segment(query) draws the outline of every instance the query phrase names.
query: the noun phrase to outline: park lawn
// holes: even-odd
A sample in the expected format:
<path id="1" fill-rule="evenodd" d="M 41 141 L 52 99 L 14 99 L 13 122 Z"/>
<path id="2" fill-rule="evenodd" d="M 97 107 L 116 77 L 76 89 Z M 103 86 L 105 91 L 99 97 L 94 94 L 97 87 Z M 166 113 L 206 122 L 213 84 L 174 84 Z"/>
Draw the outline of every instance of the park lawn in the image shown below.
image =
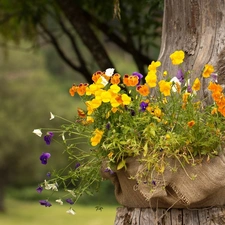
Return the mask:
<path id="1" fill-rule="evenodd" d="M 70 225 L 113 225 L 116 213 L 116 206 L 103 206 L 103 211 L 96 211 L 94 204 L 90 206 L 80 205 L 74 205 L 73 208 L 76 212 L 76 215 L 71 215 L 66 213 L 70 206 L 68 204 L 62 206 L 54 204 L 52 207 L 45 208 L 47 207 L 42 206 L 37 202 L 16 200 L 12 199 L 7 199 L 6 202 L 7 212 L 4 214 L 0 214 L 0 224 L 9 225 L 39 225 L 44 224 L 65 225 L 63 224 Z"/>

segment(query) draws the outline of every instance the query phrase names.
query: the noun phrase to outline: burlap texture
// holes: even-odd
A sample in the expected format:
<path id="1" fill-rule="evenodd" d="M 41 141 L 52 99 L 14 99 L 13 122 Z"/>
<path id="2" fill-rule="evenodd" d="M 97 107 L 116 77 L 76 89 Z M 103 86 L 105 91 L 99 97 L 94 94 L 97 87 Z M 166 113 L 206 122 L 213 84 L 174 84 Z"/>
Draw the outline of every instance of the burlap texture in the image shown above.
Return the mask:
<path id="1" fill-rule="evenodd" d="M 122 205 L 127 207 L 144 208 L 150 207 L 155 208 L 167 208 L 171 207 L 176 208 L 198 208 L 225 205 L 225 155 L 224 152 L 209 161 L 205 160 L 200 164 L 195 166 L 187 165 L 185 167 L 186 172 L 181 167 L 175 172 L 166 169 L 162 177 L 158 175 L 154 178 L 155 186 L 153 191 L 145 182 L 141 182 L 137 183 L 136 179 L 131 179 L 131 176 L 135 176 L 142 166 L 136 158 L 130 158 L 126 160 L 127 170 L 122 169 L 111 175 L 103 172 L 103 177 L 111 180 L 115 187 L 115 195 L 118 202 Z M 189 175 L 194 174 L 198 176 L 193 180 L 188 177 L 187 172 Z"/>

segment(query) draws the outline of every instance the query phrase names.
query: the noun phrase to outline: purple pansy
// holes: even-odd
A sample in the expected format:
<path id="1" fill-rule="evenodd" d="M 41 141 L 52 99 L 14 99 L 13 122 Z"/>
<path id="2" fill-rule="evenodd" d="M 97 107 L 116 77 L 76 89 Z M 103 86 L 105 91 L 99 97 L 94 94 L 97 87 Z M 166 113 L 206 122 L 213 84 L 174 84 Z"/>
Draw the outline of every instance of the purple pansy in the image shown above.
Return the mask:
<path id="1" fill-rule="evenodd" d="M 48 146 L 49 145 L 50 145 L 52 137 L 54 136 L 53 132 L 48 132 L 48 134 L 44 136 L 44 140 Z"/>
<path id="2" fill-rule="evenodd" d="M 51 157 L 51 154 L 49 153 L 42 153 L 42 155 L 40 157 L 41 163 L 45 165 L 47 164 L 47 160 Z"/>
<path id="3" fill-rule="evenodd" d="M 184 76 L 184 75 L 181 69 L 179 69 L 176 76 L 177 78 L 180 82 L 181 83 L 183 83 L 185 81 Z"/>
<path id="4" fill-rule="evenodd" d="M 109 167 L 105 169 L 104 172 L 106 172 L 110 173 L 110 175 L 114 174 L 114 173 Z"/>
<path id="5" fill-rule="evenodd" d="M 74 201 L 70 198 L 66 199 L 66 202 L 72 205 L 73 203 L 74 205 Z"/>
<path id="6" fill-rule="evenodd" d="M 212 78 L 213 82 L 218 82 L 217 77 L 218 79 L 218 75 L 219 74 L 213 73 L 209 76 Z"/>
<path id="7" fill-rule="evenodd" d="M 141 81 L 141 80 L 143 77 L 144 76 L 140 73 L 138 72 L 134 72 L 131 74 L 138 77 L 138 84 L 136 85 L 139 85 Z"/>
<path id="8" fill-rule="evenodd" d="M 79 162 L 75 164 L 75 169 L 79 168 L 81 164 Z"/>
<path id="9" fill-rule="evenodd" d="M 51 177 L 51 172 L 47 172 L 46 176 L 49 177 Z"/>
<path id="10" fill-rule="evenodd" d="M 110 122 L 109 121 L 106 125 L 106 129 L 109 130 L 111 126 Z"/>
<path id="11" fill-rule="evenodd" d="M 140 104 L 141 111 L 145 111 L 148 105 L 148 103 L 142 101 Z"/>
<path id="12" fill-rule="evenodd" d="M 187 91 L 188 93 L 192 93 L 192 89 L 190 85 L 187 86 Z"/>
<path id="13" fill-rule="evenodd" d="M 39 203 L 44 206 L 47 207 L 53 206 L 51 204 L 51 203 L 46 200 L 40 200 Z"/>
<path id="14" fill-rule="evenodd" d="M 43 191 L 43 187 L 42 186 L 38 186 L 40 187 L 36 188 L 36 190 L 39 194 L 40 193 Z"/>

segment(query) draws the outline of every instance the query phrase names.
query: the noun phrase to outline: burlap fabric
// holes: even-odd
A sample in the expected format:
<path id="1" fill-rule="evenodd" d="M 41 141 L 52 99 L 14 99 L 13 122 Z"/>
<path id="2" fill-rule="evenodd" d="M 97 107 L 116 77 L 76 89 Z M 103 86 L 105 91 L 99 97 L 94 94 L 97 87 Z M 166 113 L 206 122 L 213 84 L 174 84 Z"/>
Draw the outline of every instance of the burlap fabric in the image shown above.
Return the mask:
<path id="1" fill-rule="evenodd" d="M 198 176 L 194 180 L 190 179 L 182 168 L 180 168 L 175 172 L 166 169 L 163 176 L 156 176 L 154 180 L 155 186 L 153 191 L 145 182 L 141 182 L 137 183 L 136 179 L 131 179 L 131 176 L 134 176 L 140 170 L 142 166 L 137 159 L 133 158 L 126 159 L 127 170 L 122 169 L 112 174 L 102 172 L 103 177 L 111 180 L 115 187 L 115 195 L 118 202 L 122 205 L 127 207 L 144 208 L 150 207 L 155 208 L 167 208 L 171 207 L 176 208 L 198 208 L 225 205 L 225 154 L 223 153 L 209 161 L 205 160 L 200 164 L 196 166 L 191 166 L 189 165 L 185 166 L 186 171 L 189 175 L 194 174 Z"/>

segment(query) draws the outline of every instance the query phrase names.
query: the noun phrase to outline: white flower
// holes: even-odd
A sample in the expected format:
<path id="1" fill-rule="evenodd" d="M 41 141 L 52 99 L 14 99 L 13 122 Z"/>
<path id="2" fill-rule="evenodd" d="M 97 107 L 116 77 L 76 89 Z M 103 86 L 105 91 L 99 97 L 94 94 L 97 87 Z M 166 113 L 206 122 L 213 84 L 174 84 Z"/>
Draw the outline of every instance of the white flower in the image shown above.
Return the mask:
<path id="1" fill-rule="evenodd" d="M 101 77 L 101 84 L 105 86 L 109 83 L 108 82 L 102 75 Z"/>
<path id="2" fill-rule="evenodd" d="M 49 184 L 45 179 L 44 183 L 45 181 L 45 189 L 48 190 L 58 191 L 58 184 L 57 183 L 53 184 Z"/>
<path id="3" fill-rule="evenodd" d="M 77 214 L 75 212 L 71 207 L 70 209 L 65 212 L 72 215 L 73 215 Z"/>
<path id="4" fill-rule="evenodd" d="M 50 120 L 54 119 L 55 117 L 53 113 L 51 111 L 50 113 Z"/>
<path id="5" fill-rule="evenodd" d="M 173 92 L 177 92 L 176 82 L 177 83 L 180 85 L 181 85 L 181 83 L 177 77 L 173 77 L 170 81 L 170 82 L 174 82 L 173 87 L 172 85 L 172 90 Z"/>
<path id="6" fill-rule="evenodd" d="M 65 190 L 68 192 L 74 197 L 76 197 L 76 196 L 73 190 Z"/>
<path id="7" fill-rule="evenodd" d="M 106 68 L 105 74 L 110 77 L 113 75 L 115 69 L 113 68 L 108 68 L 107 70 Z"/>
<path id="8" fill-rule="evenodd" d="M 40 129 L 35 129 L 34 128 L 33 133 L 40 137 L 42 136 L 42 133 Z"/>
<path id="9" fill-rule="evenodd" d="M 63 201 L 60 199 L 58 199 L 55 201 L 61 205 L 63 205 Z"/>

